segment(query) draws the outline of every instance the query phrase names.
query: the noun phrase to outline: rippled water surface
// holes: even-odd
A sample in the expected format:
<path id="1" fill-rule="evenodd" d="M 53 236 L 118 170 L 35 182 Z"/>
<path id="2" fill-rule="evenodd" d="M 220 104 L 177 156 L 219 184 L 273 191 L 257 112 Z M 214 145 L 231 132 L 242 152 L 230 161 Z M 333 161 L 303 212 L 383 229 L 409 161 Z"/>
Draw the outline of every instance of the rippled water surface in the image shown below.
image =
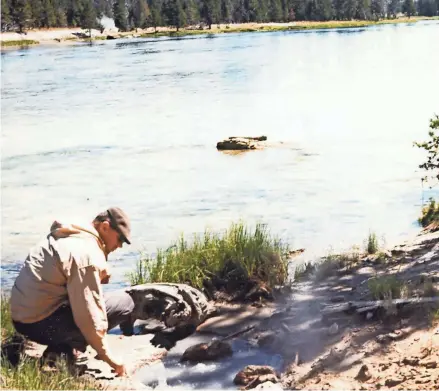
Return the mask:
<path id="1" fill-rule="evenodd" d="M 166 247 L 182 233 L 202 232 L 207 226 L 218 231 L 241 218 L 252 224 L 258 221 L 268 224 L 273 232 L 297 247 L 305 247 L 311 255 L 325 253 L 329 247 L 343 248 L 362 243 L 371 229 L 391 243 L 414 234 L 423 194 L 417 167 L 424 155 L 411 144 L 427 137 L 429 120 L 439 109 L 439 22 L 382 26 L 372 28 L 329 31 L 228 34 L 223 36 L 201 36 L 189 39 L 121 40 L 102 42 L 89 46 L 61 47 L 53 46 L 2 52 L 2 201 L 2 281 L 5 286 L 11 282 L 31 245 L 48 232 L 52 219 L 80 215 L 90 218 L 109 205 L 120 205 L 133 219 L 133 245 L 112 255 L 115 273 L 112 286 L 123 283 L 140 251 L 154 252 L 157 247 Z M 283 145 L 236 156 L 216 151 L 216 142 L 231 135 L 263 135 Z"/>

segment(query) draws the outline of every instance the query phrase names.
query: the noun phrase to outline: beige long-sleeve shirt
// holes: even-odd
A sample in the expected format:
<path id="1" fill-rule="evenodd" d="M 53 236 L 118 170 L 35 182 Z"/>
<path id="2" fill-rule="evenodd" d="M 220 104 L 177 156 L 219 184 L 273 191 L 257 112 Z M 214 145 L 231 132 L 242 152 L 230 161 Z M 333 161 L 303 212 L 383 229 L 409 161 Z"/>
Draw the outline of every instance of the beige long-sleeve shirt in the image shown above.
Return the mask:
<path id="1" fill-rule="evenodd" d="M 25 323 L 33 323 L 43 319 L 50 315 L 63 304 L 68 303 L 71 307 L 75 322 L 87 341 L 106 362 L 110 355 L 105 336 L 108 328 L 105 303 L 102 290 L 101 281 L 108 278 L 109 272 L 104 245 L 93 226 L 79 225 L 63 226 L 55 221 L 51 228 L 51 233 L 41 242 L 31 250 L 16 280 L 11 292 L 11 315 L 13 320 Z"/>

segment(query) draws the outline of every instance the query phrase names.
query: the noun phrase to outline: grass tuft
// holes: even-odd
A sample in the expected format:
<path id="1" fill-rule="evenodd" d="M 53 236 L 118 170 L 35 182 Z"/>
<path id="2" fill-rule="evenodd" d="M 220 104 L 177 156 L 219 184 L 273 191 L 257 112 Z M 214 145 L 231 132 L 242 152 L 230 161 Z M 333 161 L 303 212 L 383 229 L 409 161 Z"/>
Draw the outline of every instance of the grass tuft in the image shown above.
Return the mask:
<path id="1" fill-rule="evenodd" d="M 0 305 L 1 323 L 1 336 L 2 354 L 0 358 L 0 377 L 1 385 L 2 389 L 42 390 L 91 390 L 96 389 L 96 384 L 89 380 L 81 379 L 72 375 L 67 367 L 66 362 L 61 360 L 57 362 L 55 370 L 49 372 L 42 370 L 39 360 L 28 356 L 22 355 L 20 361 L 16 367 L 12 366 L 8 360 L 3 354 L 3 347 L 9 343 L 14 343 L 15 340 L 22 340 L 15 331 L 11 318 L 9 299 L 2 293 Z"/>
<path id="2" fill-rule="evenodd" d="M 145 256 L 138 261 L 135 271 L 128 276 L 132 285 L 153 282 L 185 283 L 201 289 L 204 281 L 216 278 L 232 281 L 245 281 L 251 279 L 257 279 L 266 283 L 269 288 L 286 283 L 288 275 L 288 246 L 283 244 L 277 237 L 272 237 L 264 224 L 257 224 L 253 232 L 241 222 L 234 223 L 222 234 L 213 233 L 207 230 L 201 235 L 194 235 L 192 241 L 188 242 L 182 234 L 178 241 L 165 250 L 159 249 L 155 258 Z"/>
<path id="3" fill-rule="evenodd" d="M 439 204 L 436 204 L 435 200 L 431 198 L 430 197 L 429 203 L 427 206 L 423 207 L 421 216 L 418 220 L 419 224 L 423 227 L 426 227 L 434 223 L 439 224 Z"/>
<path id="4" fill-rule="evenodd" d="M 401 298 L 408 298 L 410 295 L 410 290 L 408 285 L 406 282 L 399 280 L 394 276 L 385 276 L 381 277 L 376 277 L 371 279 L 368 283 L 368 287 L 373 297 L 377 300 L 389 300 Z"/>
<path id="5" fill-rule="evenodd" d="M 368 237 L 367 242 L 366 250 L 368 254 L 375 254 L 377 253 L 379 249 L 378 240 L 376 235 L 374 232 L 370 232 Z"/>

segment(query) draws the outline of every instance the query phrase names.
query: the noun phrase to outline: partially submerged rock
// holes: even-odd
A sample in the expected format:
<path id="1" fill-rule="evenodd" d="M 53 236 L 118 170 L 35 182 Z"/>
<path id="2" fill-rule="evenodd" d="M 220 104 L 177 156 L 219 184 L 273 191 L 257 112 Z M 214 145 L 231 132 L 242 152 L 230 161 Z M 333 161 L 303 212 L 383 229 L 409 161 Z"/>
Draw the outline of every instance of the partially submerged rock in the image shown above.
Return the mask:
<path id="1" fill-rule="evenodd" d="M 193 346 L 187 349 L 182 355 L 181 362 L 188 361 L 199 363 L 197 362 L 211 361 L 215 360 L 232 355 L 233 351 L 231 346 L 229 343 L 217 340 L 215 340 L 208 343 L 201 343 Z"/>
<path id="2" fill-rule="evenodd" d="M 257 137 L 229 137 L 228 139 L 221 141 L 217 143 L 217 150 L 250 150 L 259 149 L 263 147 L 262 141 L 263 142 L 267 140 L 267 136 L 261 136 Z"/>
<path id="3" fill-rule="evenodd" d="M 130 322 L 120 325 L 125 335 L 129 335 L 133 333 L 133 325 L 136 320 L 146 320 L 155 319 L 163 323 L 167 328 L 193 326 L 195 328 L 217 312 L 215 307 L 210 303 L 202 292 L 185 284 L 157 283 L 149 283 L 130 287 L 126 290 L 132 297 L 135 305 Z"/>

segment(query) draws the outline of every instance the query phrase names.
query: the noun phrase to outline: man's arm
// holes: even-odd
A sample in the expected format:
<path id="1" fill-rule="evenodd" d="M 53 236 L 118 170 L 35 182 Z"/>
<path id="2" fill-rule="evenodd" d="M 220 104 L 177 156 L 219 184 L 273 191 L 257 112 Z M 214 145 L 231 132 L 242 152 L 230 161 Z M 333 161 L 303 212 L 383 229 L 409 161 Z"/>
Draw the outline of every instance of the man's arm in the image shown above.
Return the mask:
<path id="1" fill-rule="evenodd" d="M 103 297 L 99 270 L 95 267 L 91 265 L 79 268 L 74 261 L 72 264 L 71 273 L 67 286 L 69 300 L 75 322 L 86 340 L 97 352 L 100 359 L 106 362 L 115 370 L 118 375 L 122 375 L 126 374 L 126 369 L 122 362 L 111 354 L 106 336 L 108 324 L 105 306 L 105 302 Z"/>

